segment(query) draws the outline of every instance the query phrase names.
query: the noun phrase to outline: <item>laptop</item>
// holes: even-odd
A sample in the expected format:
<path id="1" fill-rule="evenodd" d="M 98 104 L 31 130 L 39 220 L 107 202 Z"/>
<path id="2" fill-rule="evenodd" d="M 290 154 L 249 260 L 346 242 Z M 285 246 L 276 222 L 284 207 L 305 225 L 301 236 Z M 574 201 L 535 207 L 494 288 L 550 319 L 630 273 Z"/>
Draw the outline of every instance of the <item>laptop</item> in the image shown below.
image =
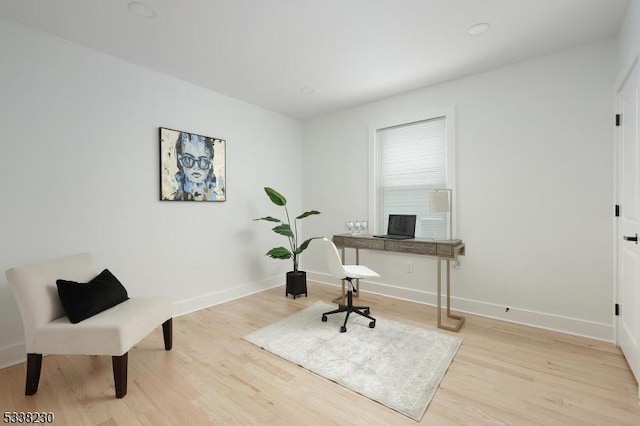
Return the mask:
<path id="1" fill-rule="evenodd" d="M 416 215 L 410 215 L 390 214 L 389 217 L 387 234 L 383 235 L 374 235 L 374 237 L 392 239 L 413 239 L 415 235 Z"/>

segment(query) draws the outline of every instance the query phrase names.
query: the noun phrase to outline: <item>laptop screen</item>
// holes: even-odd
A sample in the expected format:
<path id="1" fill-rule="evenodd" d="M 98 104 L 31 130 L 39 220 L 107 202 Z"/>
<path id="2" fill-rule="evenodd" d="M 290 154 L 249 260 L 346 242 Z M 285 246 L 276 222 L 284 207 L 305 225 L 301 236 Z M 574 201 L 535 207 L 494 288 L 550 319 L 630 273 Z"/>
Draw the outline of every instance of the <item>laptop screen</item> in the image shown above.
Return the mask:
<path id="1" fill-rule="evenodd" d="M 392 235 L 398 235 L 409 236 L 414 237 L 415 233 L 416 215 L 409 215 L 389 214 L 388 230 L 387 234 Z"/>

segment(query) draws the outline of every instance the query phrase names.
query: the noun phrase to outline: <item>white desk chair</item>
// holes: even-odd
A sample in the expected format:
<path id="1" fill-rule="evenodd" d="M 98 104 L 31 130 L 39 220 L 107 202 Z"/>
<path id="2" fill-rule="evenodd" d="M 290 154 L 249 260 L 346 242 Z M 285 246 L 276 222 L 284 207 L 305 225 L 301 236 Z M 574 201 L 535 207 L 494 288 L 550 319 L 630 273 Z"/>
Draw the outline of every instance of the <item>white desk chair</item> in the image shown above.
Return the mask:
<path id="1" fill-rule="evenodd" d="M 353 293 L 355 290 L 352 281 L 354 279 L 374 277 L 379 277 L 378 273 L 363 265 L 343 265 L 341 259 L 339 252 L 333 242 L 326 238 L 323 238 L 327 263 L 330 273 L 335 277 L 341 280 L 345 279 L 348 283 L 347 300 L 347 305 L 339 304 L 339 308 L 322 314 L 322 321 L 327 322 L 327 316 L 336 313 L 346 312 L 346 317 L 340 331 L 345 333 L 347 330 L 346 326 L 350 313 L 355 313 L 371 320 L 368 327 L 374 328 L 376 323 L 376 319 L 370 316 L 370 308 L 367 306 L 353 306 Z"/>

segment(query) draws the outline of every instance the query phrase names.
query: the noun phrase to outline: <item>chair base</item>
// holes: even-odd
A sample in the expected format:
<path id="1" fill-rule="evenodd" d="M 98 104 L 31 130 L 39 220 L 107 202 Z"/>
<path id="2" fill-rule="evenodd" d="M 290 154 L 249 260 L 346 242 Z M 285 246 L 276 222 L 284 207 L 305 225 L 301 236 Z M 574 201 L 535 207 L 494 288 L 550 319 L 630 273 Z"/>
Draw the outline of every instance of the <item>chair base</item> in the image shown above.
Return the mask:
<path id="1" fill-rule="evenodd" d="M 369 328 L 374 328 L 376 323 L 376 319 L 369 315 L 370 313 L 370 308 L 367 306 L 353 306 L 353 295 L 352 284 L 349 279 L 349 288 L 347 292 L 347 305 L 339 304 L 337 309 L 327 312 L 323 313 L 321 318 L 323 322 L 327 322 L 327 315 L 335 314 L 337 313 L 346 312 L 346 314 L 344 322 L 340 329 L 341 332 L 346 332 L 347 330 L 346 326 L 351 313 L 355 313 L 371 320 L 369 324 Z"/>

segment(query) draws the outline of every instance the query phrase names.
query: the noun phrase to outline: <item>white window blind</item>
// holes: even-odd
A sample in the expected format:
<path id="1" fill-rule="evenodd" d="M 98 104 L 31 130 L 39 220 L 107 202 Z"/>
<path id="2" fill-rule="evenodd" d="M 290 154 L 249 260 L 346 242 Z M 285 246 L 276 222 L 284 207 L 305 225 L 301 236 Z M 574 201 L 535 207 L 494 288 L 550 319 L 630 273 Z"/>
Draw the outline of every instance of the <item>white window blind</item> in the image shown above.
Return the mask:
<path id="1" fill-rule="evenodd" d="M 378 218 L 383 219 L 376 222 L 380 228 L 377 232 L 386 233 L 389 214 L 417 214 L 416 237 L 433 238 L 447 238 L 447 213 L 427 213 L 427 191 L 447 187 L 447 160 L 446 117 L 431 119 L 377 130 L 376 137 L 379 150 L 378 182 Z"/>

